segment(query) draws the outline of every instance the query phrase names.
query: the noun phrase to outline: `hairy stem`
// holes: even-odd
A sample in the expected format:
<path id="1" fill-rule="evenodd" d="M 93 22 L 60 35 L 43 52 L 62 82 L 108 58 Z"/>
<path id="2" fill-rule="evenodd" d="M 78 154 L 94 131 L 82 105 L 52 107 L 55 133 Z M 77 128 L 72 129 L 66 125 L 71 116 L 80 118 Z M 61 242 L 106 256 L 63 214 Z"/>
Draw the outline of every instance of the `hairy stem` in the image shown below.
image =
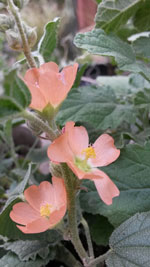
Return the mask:
<path id="1" fill-rule="evenodd" d="M 71 175 L 71 172 L 67 165 L 64 163 L 61 164 L 63 176 L 66 188 L 67 194 L 68 213 L 68 218 L 69 228 L 70 232 L 71 240 L 77 252 L 83 263 L 84 265 L 88 260 L 88 256 L 83 246 L 79 237 L 78 229 L 77 225 L 76 208 L 76 178 Z"/>
<path id="2" fill-rule="evenodd" d="M 112 252 L 111 248 L 109 251 L 108 251 L 104 254 L 90 261 L 86 266 L 87 267 L 92 267 L 100 263 L 103 263 Z"/>
<path id="3" fill-rule="evenodd" d="M 23 50 L 25 56 L 28 62 L 30 68 L 36 68 L 36 63 L 34 59 L 31 54 L 31 52 L 26 35 L 24 31 L 24 30 L 18 9 L 15 5 L 13 1 L 14 0 L 8 0 L 8 4 L 11 12 L 14 17 L 16 24 L 18 28 L 18 32 L 19 31 L 22 42 Z"/>
<path id="4" fill-rule="evenodd" d="M 94 259 L 94 254 L 92 242 L 90 232 L 89 227 L 86 221 L 82 215 L 81 224 L 82 224 L 84 228 L 87 241 L 88 245 L 89 253 L 90 258 L 93 259 Z"/>
<path id="5" fill-rule="evenodd" d="M 38 117 L 36 116 L 31 112 L 24 110 L 21 114 L 23 117 L 32 123 L 37 124 L 42 131 L 46 133 L 51 141 L 52 141 L 57 137 L 52 128 L 50 128 L 50 126 L 45 122 Z"/>

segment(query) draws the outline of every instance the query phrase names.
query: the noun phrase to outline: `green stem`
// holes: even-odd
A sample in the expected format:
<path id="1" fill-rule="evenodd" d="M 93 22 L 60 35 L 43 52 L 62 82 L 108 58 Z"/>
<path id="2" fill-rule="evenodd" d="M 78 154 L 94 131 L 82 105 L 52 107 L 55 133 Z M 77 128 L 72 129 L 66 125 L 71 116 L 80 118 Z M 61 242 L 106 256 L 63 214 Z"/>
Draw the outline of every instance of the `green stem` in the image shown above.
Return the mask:
<path id="1" fill-rule="evenodd" d="M 109 251 L 108 251 L 104 254 L 96 258 L 91 261 L 86 265 L 84 266 L 88 267 L 92 267 L 100 263 L 103 263 L 112 252 L 111 248 Z"/>
<path id="2" fill-rule="evenodd" d="M 18 28 L 18 32 L 19 31 L 22 42 L 23 47 L 23 51 L 26 58 L 28 62 L 30 68 L 36 68 L 36 63 L 34 59 L 31 54 L 31 52 L 26 35 L 24 31 L 24 30 L 18 9 L 15 5 L 13 1 L 14 0 L 8 0 L 8 4 L 11 12 L 14 17 L 16 24 Z"/>
<path id="3" fill-rule="evenodd" d="M 42 131 L 47 133 L 48 136 L 51 141 L 52 141 L 57 137 L 54 132 L 52 128 L 50 128 L 48 124 L 47 124 L 38 117 L 36 116 L 31 112 L 24 110 L 21 114 L 24 118 L 28 120 L 32 123 L 37 124 Z"/>
<path id="4" fill-rule="evenodd" d="M 86 264 L 88 261 L 88 256 L 83 246 L 79 237 L 78 229 L 77 225 L 76 208 L 76 187 L 77 183 L 76 178 L 71 175 L 71 172 L 67 165 L 64 163 L 61 164 L 63 176 L 66 188 L 67 195 L 68 213 L 68 219 L 69 227 L 71 238 L 71 240 L 75 248 L 83 263 L 84 264 Z"/>
<path id="5" fill-rule="evenodd" d="M 89 227 L 86 221 L 82 215 L 81 224 L 82 224 L 84 228 L 87 241 L 88 245 L 89 253 L 90 258 L 93 259 L 94 259 L 94 254 L 92 242 L 90 232 Z"/>

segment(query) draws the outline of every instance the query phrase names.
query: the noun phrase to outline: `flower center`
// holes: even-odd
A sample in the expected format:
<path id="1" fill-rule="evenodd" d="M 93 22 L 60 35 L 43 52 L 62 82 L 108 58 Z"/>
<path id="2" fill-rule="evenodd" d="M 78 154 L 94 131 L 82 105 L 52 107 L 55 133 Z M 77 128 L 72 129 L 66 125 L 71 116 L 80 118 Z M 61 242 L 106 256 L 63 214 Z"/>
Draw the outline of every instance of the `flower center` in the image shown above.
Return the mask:
<path id="1" fill-rule="evenodd" d="M 89 162 L 88 161 L 89 158 L 95 158 L 96 156 L 96 154 L 94 149 L 91 145 L 90 147 L 86 147 L 88 148 L 82 150 L 81 154 L 85 154 L 85 158 L 84 159 L 77 157 L 75 157 L 75 165 L 80 169 L 85 172 L 89 172 L 91 171 L 91 167 Z"/>
<path id="2" fill-rule="evenodd" d="M 41 206 L 40 210 L 40 214 L 42 217 L 46 217 L 49 218 L 51 211 L 52 206 L 51 205 L 47 203 L 48 204 L 46 204 L 42 206 Z"/>
<path id="3" fill-rule="evenodd" d="M 86 159 L 92 158 L 96 158 L 96 154 L 94 148 L 91 146 L 90 146 L 85 149 L 83 149 L 81 153 L 83 154 L 84 153 L 86 157 Z"/>

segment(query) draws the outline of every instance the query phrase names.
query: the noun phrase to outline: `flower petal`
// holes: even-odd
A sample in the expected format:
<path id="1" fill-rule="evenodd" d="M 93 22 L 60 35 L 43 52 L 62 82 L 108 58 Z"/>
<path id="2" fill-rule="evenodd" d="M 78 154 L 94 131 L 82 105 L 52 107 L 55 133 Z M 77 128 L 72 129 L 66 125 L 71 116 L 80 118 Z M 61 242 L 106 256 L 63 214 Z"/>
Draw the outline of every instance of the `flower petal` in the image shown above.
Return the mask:
<path id="1" fill-rule="evenodd" d="M 65 89 L 66 93 L 68 93 L 71 88 L 72 87 L 75 80 L 78 67 L 78 64 L 76 63 L 72 66 L 68 66 L 63 69 L 60 74 L 61 74 L 61 78 L 63 82 L 64 80 L 64 84 L 66 88 Z"/>
<path id="2" fill-rule="evenodd" d="M 89 173 L 84 176 L 85 179 L 90 179 L 94 182 L 97 189 L 98 193 L 105 204 L 110 205 L 112 204 L 112 198 L 120 195 L 118 194 L 120 193 L 117 187 L 111 180 L 107 175 L 107 174 L 102 171 L 98 169 L 95 169 L 93 172 Z"/>
<path id="3" fill-rule="evenodd" d="M 48 103 L 48 102 L 45 98 L 41 91 L 40 92 L 40 88 L 37 86 L 35 86 L 35 85 L 28 82 L 28 83 L 25 84 L 28 86 L 28 87 L 30 91 L 31 95 L 31 100 L 30 107 L 37 110 L 42 111 L 46 106 Z"/>
<path id="4" fill-rule="evenodd" d="M 89 141 L 89 139 L 87 131 L 83 126 L 74 126 L 75 123 L 71 121 L 66 123 L 65 130 L 68 134 L 68 139 L 70 147 L 73 152 L 76 156 L 81 154 L 82 150 L 88 147 Z"/>
<path id="5" fill-rule="evenodd" d="M 114 140 L 111 136 L 107 134 L 103 134 L 97 139 L 93 145 L 96 154 L 96 158 L 92 159 L 91 158 L 92 165 L 96 167 L 99 166 L 99 167 L 106 166 L 113 162 L 118 158 L 120 154 L 120 150 L 116 148 L 114 144 Z"/>
<path id="6" fill-rule="evenodd" d="M 73 159 L 73 153 L 70 148 L 69 146 L 68 139 L 68 135 L 66 131 L 65 133 L 61 135 L 61 136 L 54 140 L 52 144 L 50 144 L 50 145 L 47 152 L 50 159 L 55 162 L 65 162 L 72 161 Z"/>
<path id="7" fill-rule="evenodd" d="M 10 218 L 14 221 L 20 224 L 26 225 L 26 224 L 31 222 L 39 218 L 40 217 L 40 213 L 38 212 L 34 209 L 27 203 L 23 202 L 20 202 L 18 203 L 13 206 L 12 212 L 11 210 L 10 214 Z"/>
<path id="8" fill-rule="evenodd" d="M 59 72 L 59 68 L 57 64 L 54 62 L 49 62 L 42 64 L 39 69 L 40 74 L 42 74 L 49 71 L 53 71 L 57 73 Z"/>
<path id="9" fill-rule="evenodd" d="M 25 75 L 24 78 L 25 83 L 38 84 L 39 80 L 40 70 L 37 68 L 32 68 L 28 70 L 27 71 Z"/>
<path id="10" fill-rule="evenodd" d="M 54 197 L 53 204 L 55 209 L 60 209 L 60 207 L 68 205 L 67 204 L 66 191 L 63 179 L 62 178 L 52 177 L 53 189 L 54 193 Z"/>
<path id="11" fill-rule="evenodd" d="M 27 71 L 24 77 L 24 81 L 28 88 L 29 88 L 31 95 L 31 102 L 30 107 L 34 109 L 36 109 L 42 111 L 44 107 L 48 104 L 47 100 L 44 96 L 44 95 L 40 89 L 39 84 L 39 82 L 40 70 L 36 68 L 32 68 Z"/>
<path id="12" fill-rule="evenodd" d="M 17 226 L 22 232 L 26 234 L 39 233 L 43 232 L 49 229 L 50 225 L 49 220 L 46 218 L 42 217 L 32 222 L 27 224 L 26 226 L 21 226 L 17 225 Z"/>
<path id="13" fill-rule="evenodd" d="M 56 106 L 60 105 L 60 104 L 65 98 L 67 94 L 66 90 L 65 92 L 65 87 L 62 83 L 61 79 L 60 78 L 60 74 L 56 73 L 52 71 L 47 71 L 49 72 L 45 72 L 45 74 L 40 76 L 39 80 L 39 84 L 40 88 L 44 95 L 44 96 L 52 106 L 56 107 Z"/>
<path id="14" fill-rule="evenodd" d="M 39 186 L 33 185 L 27 188 L 24 192 L 24 194 L 25 198 L 28 202 L 35 210 L 40 211 L 40 207 L 45 204 L 48 203 L 53 204 L 54 198 L 54 192 L 52 184 L 46 181 L 42 181 Z"/>
<path id="15" fill-rule="evenodd" d="M 59 73 L 49 70 L 39 77 L 39 84 L 40 88 L 48 102 L 55 107 L 61 104 L 61 103 L 66 97 L 73 84 L 76 75 L 77 69 L 78 64 L 74 64 L 74 66 L 69 66 L 65 68 L 64 69 L 61 73 Z"/>
<path id="16" fill-rule="evenodd" d="M 49 221 L 50 225 L 50 228 L 52 228 L 61 221 L 64 216 L 66 212 L 67 207 L 68 206 L 64 205 L 58 210 L 56 210 L 51 214 L 50 215 Z"/>

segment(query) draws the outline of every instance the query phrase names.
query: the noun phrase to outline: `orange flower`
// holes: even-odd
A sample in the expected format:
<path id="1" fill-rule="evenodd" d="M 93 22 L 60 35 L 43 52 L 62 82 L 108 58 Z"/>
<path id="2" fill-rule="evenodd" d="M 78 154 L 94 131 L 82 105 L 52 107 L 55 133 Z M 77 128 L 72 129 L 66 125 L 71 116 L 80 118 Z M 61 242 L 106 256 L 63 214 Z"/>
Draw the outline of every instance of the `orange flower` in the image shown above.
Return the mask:
<path id="1" fill-rule="evenodd" d="M 65 214 L 67 206 L 66 193 L 64 183 L 61 178 L 52 177 L 52 184 L 46 181 L 41 182 L 39 186 L 33 185 L 28 188 L 24 191 L 24 195 L 27 202 L 20 202 L 14 205 L 12 210 L 10 213 L 10 217 L 14 222 L 18 223 L 17 227 L 24 233 L 30 234 L 31 233 L 38 233 L 43 232 L 54 227 L 59 223 Z"/>
<path id="2" fill-rule="evenodd" d="M 59 74 L 59 70 L 57 64 L 53 62 L 49 62 L 44 64 L 39 67 L 41 68 L 33 68 L 28 70 L 25 75 L 24 80 L 30 91 L 31 95 L 31 102 L 30 107 L 37 110 L 42 111 L 49 103 L 53 108 L 57 108 L 66 97 L 68 93 L 73 85 L 76 76 L 78 65 L 76 62 L 73 66 L 69 66 L 65 67 Z"/>
<path id="3" fill-rule="evenodd" d="M 89 141 L 88 134 L 85 128 L 81 126 L 79 127 L 74 127 L 75 123 L 71 121 L 66 123 L 65 130 L 63 134 L 59 137 L 49 146 L 48 151 L 48 155 L 51 160 L 55 162 L 66 162 L 79 179 L 90 179 L 94 181 L 95 185 L 100 196 L 103 201 L 108 205 L 112 204 L 112 198 L 119 195 L 119 191 L 116 186 L 105 173 L 97 168 L 98 167 L 106 166 L 110 164 L 116 160 L 120 156 L 120 151 L 115 147 L 113 138 L 107 134 L 104 134 L 99 137 L 92 146 L 89 145 Z"/>

